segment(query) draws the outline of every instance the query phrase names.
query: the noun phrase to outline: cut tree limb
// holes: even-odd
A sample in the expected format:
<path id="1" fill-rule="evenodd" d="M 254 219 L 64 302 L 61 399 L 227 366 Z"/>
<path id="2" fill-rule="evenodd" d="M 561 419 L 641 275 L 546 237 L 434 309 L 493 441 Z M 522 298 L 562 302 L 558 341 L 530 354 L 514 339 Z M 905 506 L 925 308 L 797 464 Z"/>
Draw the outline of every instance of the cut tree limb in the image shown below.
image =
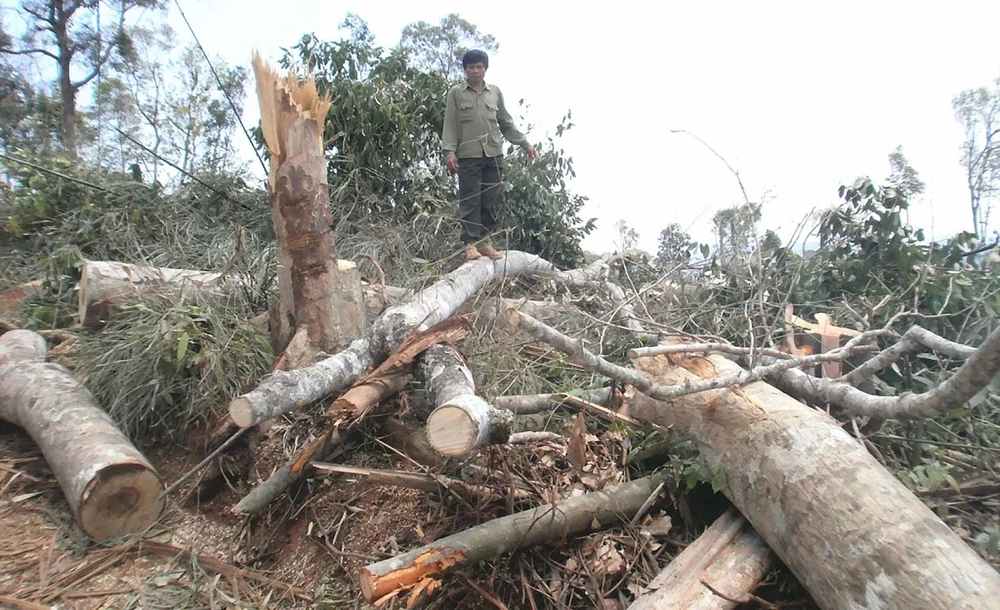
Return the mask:
<path id="1" fill-rule="evenodd" d="M 656 477 L 647 477 L 619 485 L 606 491 L 592 492 L 526 511 L 496 519 L 439 540 L 396 557 L 366 566 L 360 570 L 359 578 L 363 595 L 367 602 L 371 602 L 396 590 L 414 587 L 426 578 L 447 573 L 503 553 L 542 542 L 560 540 L 571 534 L 587 530 L 597 524 L 604 527 L 628 521 L 644 502 L 661 481 Z"/>
<path id="2" fill-rule="evenodd" d="M 730 610 L 738 606 L 737 600 L 744 600 L 757 587 L 766 574 L 772 562 L 772 553 L 746 520 L 735 509 L 730 509 L 677 556 L 646 587 L 647 591 L 634 600 L 627 610 Z"/>
<path id="3" fill-rule="evenodd" d="M 486 444 L 505 444 L 510 436 L 513 414 L 509 411 L 495 408 L 477 395 L 472 374 L 461 355 L 452 347 L 440 344 L 428 348 L 418 359 L 417 372 L 424 380 L 429 399 L 435 407 L 427 419 L 427 438 L 433 449 L 446 456 L 460 456 Z"/>
<path id="4" fill-rule="evenodd" d="M 696 440 L 703 459 L 724 475 L 723 491 L 824 609 L 853 610 L 858 608 L 991 609 L 1000 597 L 1000 576 L 831 418 L 821 411 L 814 410 L 761 381 L 738 388 L 714 390 L 663 402 L 635 392 L 628 405 L 632 416 L 670 426 Z M 714 375 L 731 376 L 741 369 L 734 363 L 718 355 L 703 358 L 653 357 L 634 360 L 639 371 L 662 384 L 689 385 Z"/>
<path id="5" fill-rule="evenodd" d="M 142 531 L 157 521 L 164 506 L 162 481 L 148 461 L 119 430 L 87 389 L 82 386 L 64 366 L 44 362 L 46 343 L 42 337 L 30 331 L 12 331 L 0 336 L 0 417 L 23 428 L 37 443 L 60 485 L 83 530 L 95 540 L 109 540 Z"/>

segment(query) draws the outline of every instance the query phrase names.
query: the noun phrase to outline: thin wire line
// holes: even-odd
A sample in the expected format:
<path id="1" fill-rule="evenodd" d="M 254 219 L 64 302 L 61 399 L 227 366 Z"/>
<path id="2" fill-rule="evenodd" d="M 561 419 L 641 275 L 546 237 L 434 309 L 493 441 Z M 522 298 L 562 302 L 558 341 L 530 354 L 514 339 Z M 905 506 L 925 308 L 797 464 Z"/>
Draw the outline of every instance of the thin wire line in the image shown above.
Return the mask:
<path id="1" fill-rule="evenodd" d="M 235 104 L 224 86 L 210 59 L 197 36 L 180 5 L 179 0 L 173 0 L 181 16 L 189 30 L 215 78 L 223 95 L 226 99 L 239 124 L 248 140 L 255 155 L 263 168 L 265 175 L 269 174 L 269 170 L 255 144 L 252 137 L 244 124 Z"/>

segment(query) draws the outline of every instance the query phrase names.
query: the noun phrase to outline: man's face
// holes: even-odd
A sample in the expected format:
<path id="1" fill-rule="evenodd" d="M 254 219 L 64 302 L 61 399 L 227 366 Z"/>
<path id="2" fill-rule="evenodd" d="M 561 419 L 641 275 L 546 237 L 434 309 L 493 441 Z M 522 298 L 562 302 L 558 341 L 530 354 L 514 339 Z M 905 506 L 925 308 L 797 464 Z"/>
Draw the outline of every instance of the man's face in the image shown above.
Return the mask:
<path id="1" fill-rule="evenodd" d="M 477 85 L 483 81 L 486 69 L 482 62 L 478 62 L 465 66 L 465 73 L 470 84 Z"/>

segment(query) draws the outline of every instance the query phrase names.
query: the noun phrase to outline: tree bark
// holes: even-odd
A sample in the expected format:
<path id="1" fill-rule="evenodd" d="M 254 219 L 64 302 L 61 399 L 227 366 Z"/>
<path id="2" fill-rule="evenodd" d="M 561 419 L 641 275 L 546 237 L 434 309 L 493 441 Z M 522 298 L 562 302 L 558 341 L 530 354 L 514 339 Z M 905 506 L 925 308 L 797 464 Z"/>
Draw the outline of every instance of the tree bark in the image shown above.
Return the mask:
<path id="1" fill-rule="evenodd" d="M 84 532 L 95 540 L 109 540 L 142 531 L 157 521 L 164 506 L 162 481 L 152 466 L 118 429 L 90 393 L 63 366 L 45 362 L 46 344 L 42 337 L 30 331 L 11 331 L 0 337 L 0 417 L 24 429 L 37 443 L 53 472 Z"/>
<path id="2" fill-rule="evenodd" d="M 432 447 L 441 454 L 450 457 L 464 455 L 483 445 L 505 443 L 510 435 L 513 418 L 512 412 L 495 408 L 477 395 L 472 374 L 461 355 L 452 347 L 440 344 L 429 348 L 419 357 L 417 372 L 423 378 L 428 396 L 435 407 L 427 419 L 427 438 Z"/>
<path id="3" fill-rule="evenodd" d="M 426 578 L 447 573 L 503 553 L 542 542 L 560 540 L 567 535 L 587 530 L 596 524 L 605 527 L 628 521 L 659 485 L 657 477 L 647 477 L 619 485 L 606 491 L 592 492 L 490 521 L 439 540 L 396 557 L 366 566 L 360 570 L 359 578 L 363 595 L 369 603 L 394 591 L 414 586 Z"/>
<path id="4" fill-rule="evenodd" d="M 992 609 L 1000 597 L 1000 576 L 829 416 L 807 407 L 762 381 L 741 387 L 712 390 L 665 402 L 634 392 L 629 407 L 631 416 L 671 426 L 697 440 L 703 458 L 724 474 L 723 492 L 753 525 L 756 531 L 788 566 L 822 608 L 852 610 L 860 608 Z M 743 370 L 722 356 L 701 357 L 661 356 L 635 359 L 635 365 L 644 375 L 660 384 L 682 385 Z"/>
<path id="5" fill-rule="evenodd" d="M 731 508 L 677 556 L 646 587 L 647 591 L 634 600 L 627 610 L 731 610 L 744 600 L 763 579 L 773 561 L 771 551 L 742 516 Z"/>
<path id="6" fill-rule="evenodd" d="M 330 99 L 320 96 L 312 78 L 299 83 L 293 74 L 282 79 L 255 53 L 252 64 L 256 78 L 262 130 L 270 158 L 268 188 L 279 256 L 278 284 L 279 298 L 277 306 L 276 351 L 282 351 L 296 329 L 306 326 L 313 350 L 333 353 L 344 348 L 364 333 L 366 321 L 358 271 L 352 263 L 350 269 L 339 268 L 335 254 L 327 179 L 327 166 L 323 144 L 324 121 L 330 106 Z"/>

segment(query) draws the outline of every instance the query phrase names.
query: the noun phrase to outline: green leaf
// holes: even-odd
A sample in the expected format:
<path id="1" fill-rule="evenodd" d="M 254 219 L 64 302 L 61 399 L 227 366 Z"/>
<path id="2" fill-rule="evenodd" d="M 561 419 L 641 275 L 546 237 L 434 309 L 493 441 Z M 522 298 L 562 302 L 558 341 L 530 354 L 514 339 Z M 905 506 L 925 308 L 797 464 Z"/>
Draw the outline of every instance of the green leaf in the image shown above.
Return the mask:
<path id="1" fill-rule="evenodd" d="M 713 491 L 717 493 L 721 491 L 726 485 L 726 476 L 724 468 L 720 462 L 716 462 L 711 466 L 712 474 L 712 478 L 711 482 Z"/>
<path id="2" fill-rule="evenodd" d="M 177 361 L 180 362 L 182 361 L 188 350 L 190 340 L 190 336 L 185 332 L 180 336 L 178 343 L 177 352 Z"/>

